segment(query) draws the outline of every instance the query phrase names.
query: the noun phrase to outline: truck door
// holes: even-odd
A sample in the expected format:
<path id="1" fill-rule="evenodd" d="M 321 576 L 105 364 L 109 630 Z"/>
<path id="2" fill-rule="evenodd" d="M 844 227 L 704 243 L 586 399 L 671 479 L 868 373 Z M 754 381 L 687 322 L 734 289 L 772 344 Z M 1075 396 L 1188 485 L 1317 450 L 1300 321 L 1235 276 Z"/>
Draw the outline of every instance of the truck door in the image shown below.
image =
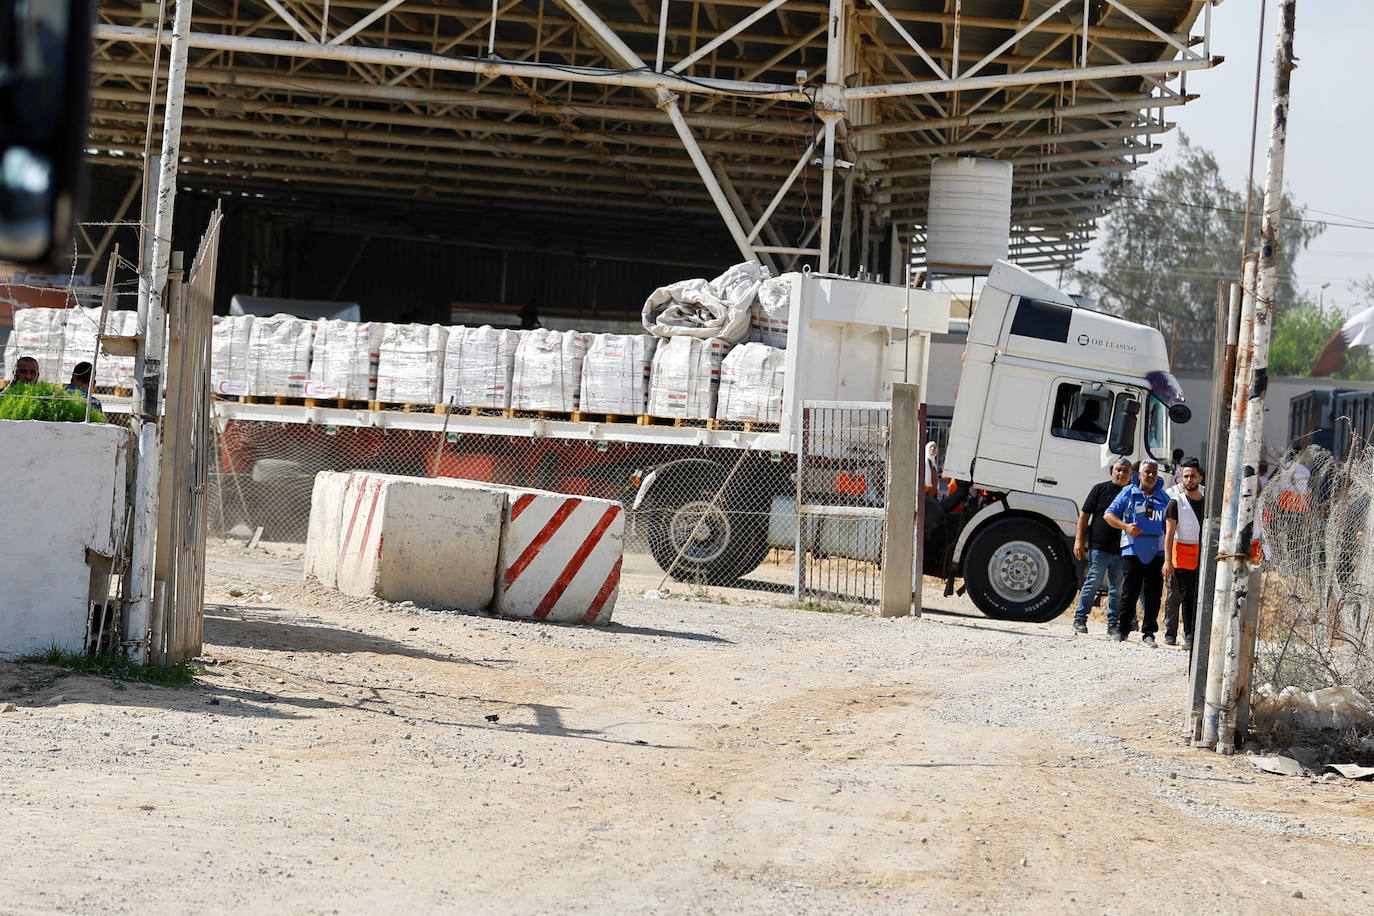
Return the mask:
<path id="1" fill-rule="evenodd" d="M 1108 446 L 1109 432 L 1115 409 L 1121 406 L 1118 402 L 1126 398 L 1125 389 L 1102 383 L 1062 377 L 1056 379 L 1051 387 L 1048 419 L 1044 424 L 1035 480 L 1034 493 L 1067 498 L 1079 504 L 1093 485 L 1106 478 L 1112 450 Z"/>

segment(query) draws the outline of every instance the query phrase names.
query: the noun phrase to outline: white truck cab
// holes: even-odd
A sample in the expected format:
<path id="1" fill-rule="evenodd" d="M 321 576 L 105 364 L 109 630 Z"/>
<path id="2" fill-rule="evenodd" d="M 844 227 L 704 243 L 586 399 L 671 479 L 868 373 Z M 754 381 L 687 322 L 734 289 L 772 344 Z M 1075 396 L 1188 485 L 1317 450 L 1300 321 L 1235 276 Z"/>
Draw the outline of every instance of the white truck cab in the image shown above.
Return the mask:
<path id="1" fill-rule="evenodd" d="M 1164 461 L 1170 453 L 1168 421 L 1185 422 L 1189 414 L 1172 374 L 1163 338 L 1157 330 L 1078 306 L 1068 295 L 1010 264 L 999 262 L 991 271 L 972 316 L 943 473 L 957 482 L 967 499 L 944 507 L 965 513 L 956 526 L 943 526 L 942 575 L 961 573 L 975 602 L 988 616 L 1032 620 L 1052 619 L 1071 601 L 1078 582 L 1070 551 L 1079 509 L 1090 487 L 1107 478 L 1110 465 L 1119 455 L 1134 460 L 1148 456 Z"/>

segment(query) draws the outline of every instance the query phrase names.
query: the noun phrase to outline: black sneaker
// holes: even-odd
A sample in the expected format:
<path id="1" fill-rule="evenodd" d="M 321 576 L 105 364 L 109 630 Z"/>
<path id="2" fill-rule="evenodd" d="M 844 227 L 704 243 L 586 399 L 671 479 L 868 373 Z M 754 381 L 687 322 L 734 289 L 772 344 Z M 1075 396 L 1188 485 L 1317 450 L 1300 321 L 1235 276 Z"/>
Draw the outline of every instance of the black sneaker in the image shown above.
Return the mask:
<path id="1" fill-rule="evenodd" d="M 1118 642 L 1123 641 L 1124 637 L 1121 631 L 1115 628 L 1110 628 L 1108 631 L 1108 636 L 1111 641 Z"/>
<path id="2" fill-rule="evenodd" d="M 1190 636 L 1185 636 L 1183 640 L 1181 645 L 1184 650 L 1191 650 L 1192 646 L 1192 640 Z"/>
<path id="3" fill-rule="evenodd" d="M 1143 645 L 1152 648 L 1156 648 L 1157 644 L 1154 635 L 1148 635 L 1142 638 Z"/>
<path id="4" fill-rule="evenodd" d="M 1088 628 L 1085 621 L 1074 620 L 1073 625 L 1073 632 L 1080 634 L 1088 634 Z"/>

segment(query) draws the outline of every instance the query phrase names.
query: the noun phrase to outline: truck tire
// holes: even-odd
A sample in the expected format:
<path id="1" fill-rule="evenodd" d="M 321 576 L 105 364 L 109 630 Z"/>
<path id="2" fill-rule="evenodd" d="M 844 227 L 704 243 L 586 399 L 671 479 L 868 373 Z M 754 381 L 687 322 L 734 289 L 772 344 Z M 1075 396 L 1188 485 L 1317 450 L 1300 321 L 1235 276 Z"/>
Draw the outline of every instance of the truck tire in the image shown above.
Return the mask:
<path id="1" fill-rule="evenodd" d="M 642 511 L 650 551 L 660 567 L 678 581 L 726 585 L 734 582 L 757 567 L 767 555 L 767 512 L 750 506 L 746 488 L 735 482 L 716 502 L 715 497 L 727 474 L 724 468 L 695 463 L 690 467 L 678 468 L 657 480 Z"/>
<path id="2" fill-rule="evenodd" d="M 1055 619 L 1070 605 L 1078 583 L 1063 538 L 1057 531 L 1028 518 L 1011 517 L 990 522 L 968 547 L 962 569 L 969 594 L 977 607 L 989 618 L 1036 623 L 1043 623 Z"/>

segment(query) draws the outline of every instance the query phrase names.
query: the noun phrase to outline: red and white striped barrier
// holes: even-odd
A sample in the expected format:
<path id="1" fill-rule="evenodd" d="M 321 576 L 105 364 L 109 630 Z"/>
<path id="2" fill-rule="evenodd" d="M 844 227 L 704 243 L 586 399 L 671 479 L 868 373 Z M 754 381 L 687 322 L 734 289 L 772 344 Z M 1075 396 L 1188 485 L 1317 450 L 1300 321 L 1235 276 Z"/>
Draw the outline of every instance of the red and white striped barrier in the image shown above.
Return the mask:
<path id="1" fill-rule="evenodd" d="M 338 523 L 336 586 L 343 594 L 380 597 L 390 601 L 408 600 L 429 605 L 467 610 L 482 610 L 490 604 L 506 493 L 456 480 L 435 480 L 355 472 L 346 477 Z M 319 515 L 325 521 L 330 513 L 323 510 Z M 320 537 L 321 548 L 328 541 Z"/>
<path id="2" fill-rule="evenodd" d="M 532 490 L 511 490 L 504 515 L 493 609 L 502 615 L 564 622 L 609 623 L 618 591 L 622 562 L 624 523 L 623 507 L 615 501 Z"/>

